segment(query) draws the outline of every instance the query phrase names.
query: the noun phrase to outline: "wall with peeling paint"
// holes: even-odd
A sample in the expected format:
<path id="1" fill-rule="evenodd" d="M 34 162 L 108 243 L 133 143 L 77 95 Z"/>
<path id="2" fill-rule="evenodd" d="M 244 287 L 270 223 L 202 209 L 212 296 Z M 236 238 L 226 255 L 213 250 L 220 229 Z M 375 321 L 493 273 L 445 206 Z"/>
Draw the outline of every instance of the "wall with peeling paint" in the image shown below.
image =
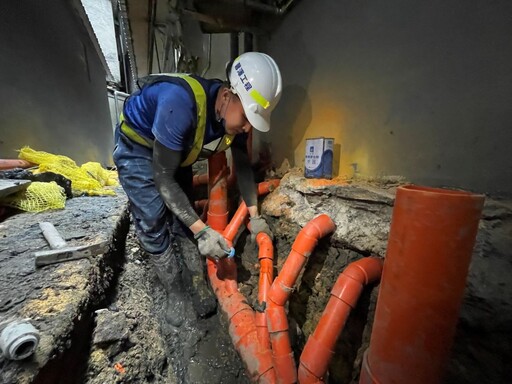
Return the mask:
<path id="1" fill-rule="evenodd" d="M 299 166 L 303 165 L 305 138 L 319 136 L 334 137 L 339 145 L 336 152 L 339 175 L 353 176 L 355 163 L 360 174 L 367 176 L 402 175 L 413 182 L 436 186 L 451 186 L 492 193 L 512 194 L 512 162 L 510 156 L 512 109 L 512 3 L 506 0 L 449 2 L 438 0 L 423 2 L 396 0 L 384 2 L 316 0 L 299 2 L 284 19 L 278 30 L 266 41 L 264 49 L 273 56 L 281 67 L 284 81 L 283 97 L 273 117 L 273 129 L 262 139 L 271 143 L 277 166 L 284 157 Z"/>
<path id="2" fill-rule="evenodd" d="M 0 158 L 11 158 L 17 156 L 16 150 L 25 145 L 41 150 L 70 156 L 79 164 L 88 161 L 97 161 L 110 165 L 113 137 L 106 90 L 105 71 L 101 63 L 81 20 L 69 2 L 63 0 L 48 2 L 31 0 L 20 2 L 0 2 L 0 77 L 1 81 L 0 94 Z"/>

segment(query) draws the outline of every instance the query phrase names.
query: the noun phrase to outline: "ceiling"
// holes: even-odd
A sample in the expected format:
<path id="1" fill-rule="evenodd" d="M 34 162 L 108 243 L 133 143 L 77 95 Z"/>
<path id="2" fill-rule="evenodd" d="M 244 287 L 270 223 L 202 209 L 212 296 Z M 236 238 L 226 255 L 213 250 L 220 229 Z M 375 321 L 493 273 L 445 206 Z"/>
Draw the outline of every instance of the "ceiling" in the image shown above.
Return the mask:
<path id="1" fill-rule="evenodd" d="M 241 32 L 263 33 L 268 32 L 276 27 L 280 20 L 291 7 L 295 1 L 293 0 L 195 0 L 187 2 L 181 2 L 182 14 L 196 19 L 200 22 L 200 27 L 204 33 L 218 33 Z"/>

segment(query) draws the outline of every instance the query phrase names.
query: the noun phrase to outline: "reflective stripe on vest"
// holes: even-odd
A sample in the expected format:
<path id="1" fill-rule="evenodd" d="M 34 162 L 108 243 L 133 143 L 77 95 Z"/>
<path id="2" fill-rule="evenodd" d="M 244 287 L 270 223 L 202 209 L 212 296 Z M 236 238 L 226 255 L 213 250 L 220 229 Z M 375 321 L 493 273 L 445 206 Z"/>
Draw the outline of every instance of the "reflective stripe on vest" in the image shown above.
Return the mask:
<path id="1" fill-rule="evenodd" d="M 131 140 L 137 143 L 146 147 L 151 148 L 153 147 L 153 140 L 144 137 L 137 132 L 127 124 L 125 119 L 123 113 L 121 113 L 120 118 L 120 130 Z"/>
<path id="2" fill-rule="evenodd" d="M 187 82 L 193 91 L 195 97 L 197 114 L 197 125 L 194 140 L 191 148 L 185 160 L 181 164 L 182 167 L 188 166 L 194 163 L 197 159 L 201 151 L 203 144 L 206 124 L 207 104 L 207 97 L 204 89 L 200 83 L 195 79 L 185 74 L 163 74 L 181 78 Z"/>

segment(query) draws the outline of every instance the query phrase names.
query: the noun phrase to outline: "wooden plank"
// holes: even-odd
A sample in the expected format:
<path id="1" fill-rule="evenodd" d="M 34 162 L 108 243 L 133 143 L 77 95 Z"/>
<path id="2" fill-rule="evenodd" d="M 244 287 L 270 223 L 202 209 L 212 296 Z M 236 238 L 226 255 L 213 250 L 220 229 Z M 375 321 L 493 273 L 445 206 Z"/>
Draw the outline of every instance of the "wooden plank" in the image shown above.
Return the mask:
<path id="1" fill-rule="evenodd" d="M 31 183 L 31 181 L 29 180 L 16 180 L 0 179 L 0 198 L 2 198 L 13 193 L 26 189 Z"/>

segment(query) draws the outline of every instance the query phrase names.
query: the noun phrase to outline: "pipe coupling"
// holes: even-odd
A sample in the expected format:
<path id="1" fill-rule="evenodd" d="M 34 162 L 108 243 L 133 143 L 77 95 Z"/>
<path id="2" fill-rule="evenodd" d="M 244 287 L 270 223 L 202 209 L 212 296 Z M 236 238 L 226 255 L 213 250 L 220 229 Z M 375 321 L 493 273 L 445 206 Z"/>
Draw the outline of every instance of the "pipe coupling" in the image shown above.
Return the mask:
<path id="1" fill-rule="evenodd" d="M 9 323 L 3 329 L 0 334 L 0 349 L 5 358 L 12 360 L 21 360 L 26 358 L 33 354 L 38 345 L 40 338 L 38 330 L 27 320 L 17 320 Z"/>

